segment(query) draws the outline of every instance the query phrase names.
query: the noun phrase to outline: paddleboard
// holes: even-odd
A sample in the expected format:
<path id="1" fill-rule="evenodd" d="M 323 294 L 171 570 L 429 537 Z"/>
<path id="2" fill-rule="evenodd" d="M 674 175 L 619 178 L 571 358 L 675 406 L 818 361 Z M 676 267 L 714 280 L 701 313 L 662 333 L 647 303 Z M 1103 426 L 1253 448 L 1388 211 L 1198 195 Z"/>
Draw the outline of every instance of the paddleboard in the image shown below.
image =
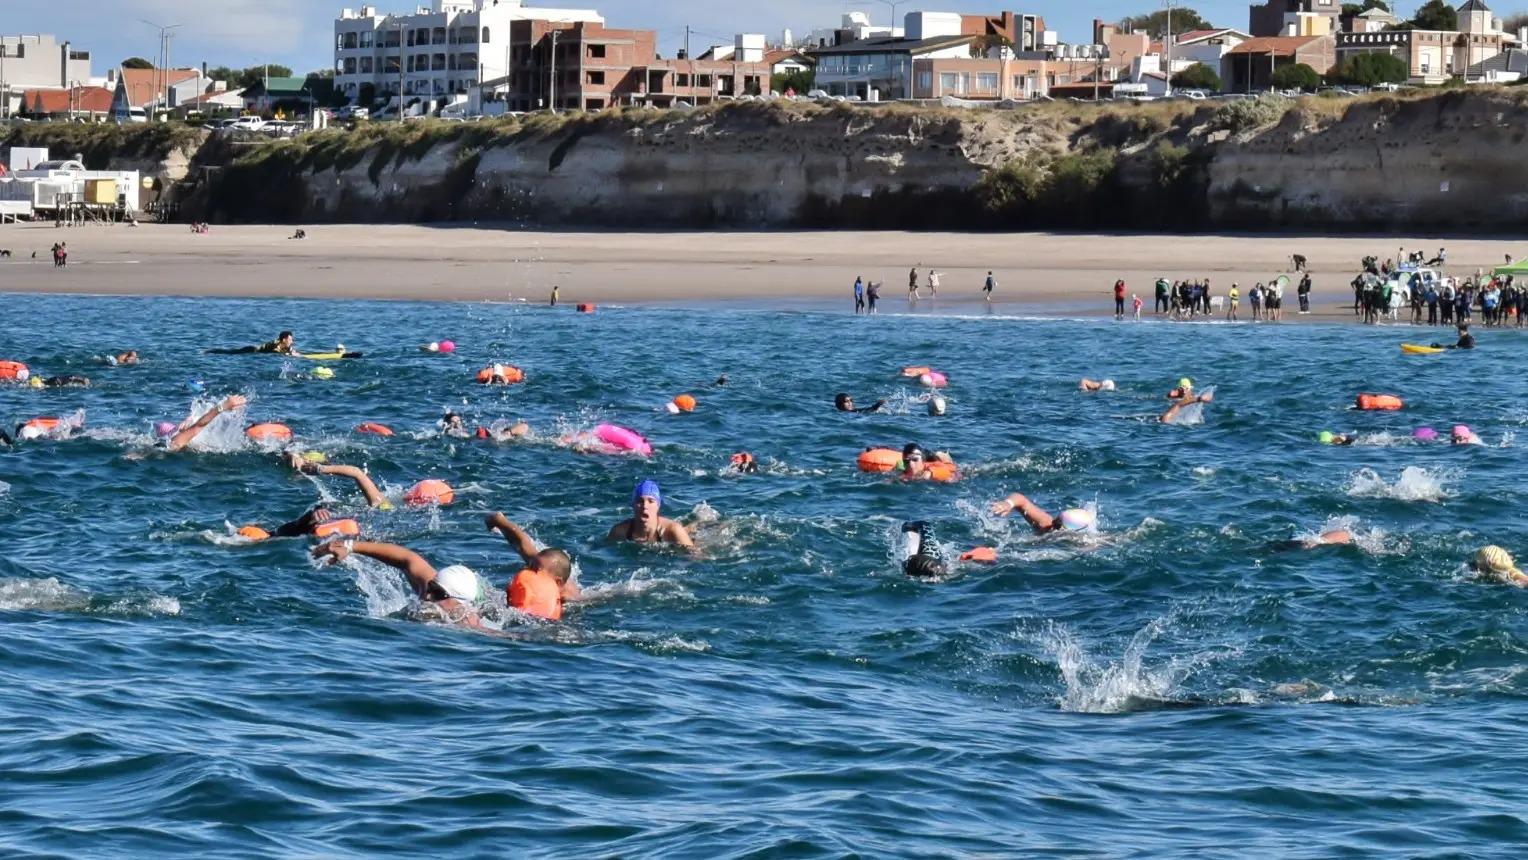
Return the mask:
<path id="1" fill-rule="evenodd" d="M 1416 344 L 1403 343 L 1399 346 L 1404 353 L 1413 354 L 1432 354 L 1444 352 L 1444 348 L 1428 346 Z"/>
<path id="2" fill-rule="evenodd" d="M 314 360 L 328 360 L 351 359 L 363 357 L 363 353 L 352 351 L 347 352 L 312 353 L 300 354 L 295 354 L 287 357 Z"/>

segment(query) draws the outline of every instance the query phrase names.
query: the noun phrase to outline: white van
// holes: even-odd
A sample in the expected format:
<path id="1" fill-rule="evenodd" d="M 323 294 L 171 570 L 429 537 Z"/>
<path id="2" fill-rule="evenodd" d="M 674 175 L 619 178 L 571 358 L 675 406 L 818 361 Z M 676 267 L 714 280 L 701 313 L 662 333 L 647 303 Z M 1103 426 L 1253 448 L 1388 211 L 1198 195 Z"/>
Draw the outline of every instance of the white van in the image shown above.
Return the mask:
<path id="1" fill-rule="evenodd" d="M 119 111 L 115 111 L 113 115 L 113 120 L 118 124 L 129 124 L 148 123 L 147 114 L 145 109 L 141 107 L 129 107 L 125 112 Z"/>

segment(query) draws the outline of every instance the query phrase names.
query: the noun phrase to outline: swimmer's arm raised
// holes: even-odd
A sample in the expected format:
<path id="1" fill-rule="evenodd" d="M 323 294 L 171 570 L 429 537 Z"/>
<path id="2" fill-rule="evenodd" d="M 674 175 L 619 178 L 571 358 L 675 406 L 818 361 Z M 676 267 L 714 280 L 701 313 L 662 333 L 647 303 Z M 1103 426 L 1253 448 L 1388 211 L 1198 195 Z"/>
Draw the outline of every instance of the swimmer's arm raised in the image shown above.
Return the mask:
<path id="1" fill-rule="evenodd" d="M 350 553 L 358 553 L 382 562 L 401 571 L 419 596 L 423 597 L 436 577 L 436 570 L 422 557 L 413 551 L 399 545 L 387 543 L 359 541 L 350 542 L 334 541 L 315 548 L 312 552 L 314 558 L 330 558 L 341 563 Z"/>
<path id="2" fill-rule="evenodd" d="M 181 450 L 193 440 L 222 413 L 240 408 L 246 404 L 247 399 L 240 395 L 232 395 L 209 410 L 188 427 L 182 429 L 172 436 L 167 446 L 169 450 L 175 451 Z"/>
<path id="3" fill-rule="evenodd" d="M 365 472 L 359 468 L 351 465 L 335 464 L 335 465 L 318 465 L 316 471 L 321 474 L 342 476 L 352 479 L 365 497 L 370 507 L 379 507 L 386 504 L 386 498 Z"/>
<path id="4" fill-rule="evenodd" d="M 537 551 L 534 542 L 524 530 L 510 520 L 501 512 L 496 512 L 485 517 L 485 524 L 489 531 L 498 531 L 503 535 L 510 546 L 526 563 L 534 563 L 537 558 Z"/>
<path id="5" fill-rule="evenodd" d="M 994 503 L 991 507 L 992 512 L 1003 517 L 1015 512 L 1019 512 L 1036 532 L 1046 532 L 1052 530 L 1055 524 L 1054 518 L 1048 513 L 1036 505 L 1020 493 L 1013 493 L 1004 499 Z"/>

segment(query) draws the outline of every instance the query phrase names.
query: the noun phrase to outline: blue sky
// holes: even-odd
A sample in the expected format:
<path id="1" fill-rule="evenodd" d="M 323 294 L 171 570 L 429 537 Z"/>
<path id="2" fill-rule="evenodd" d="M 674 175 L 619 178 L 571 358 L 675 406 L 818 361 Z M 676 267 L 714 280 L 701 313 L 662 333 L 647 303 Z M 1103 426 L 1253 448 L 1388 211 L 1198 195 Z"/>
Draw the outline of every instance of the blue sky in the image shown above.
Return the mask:
<path id="1" fill-rule="evenodd" d="M 157 32 L 139 18 L 165 25 L 182 24 L 172 45 L 172 60 L 178 65 L 200 64 L 242 66 L 275 61 L 301 72 L 331 65 L 332 20 L 344 6 L 359 7 L 357 0 L 93 0 L 6 0 L 0 26 L 7 34 L 47 32 L 92 51 L 98 76 L 127 56 L 138 55 L 152 59 L 157 48 Z M 836 24 L 843 12 L 856 9 L 868 11 L 876 22 L 889 22 L 893 11 L 884 0 L 771 0 L 761 3 L 721 3 L 714 0 L 539 0 L 525 4 L 598 9 L 613 27 L 634 27 L 659 30 L 660 49 L 669 56 L 680 45 L 686 23 L 698 31 L 691 43 L 697 50 L 741 31 L 767 33 L 773 40 L 786 26 L 798 33 Z M 1160 0 L 1096 0 L 1090 3 L 1047 1 L 1026 6 L 1008 3 L 1010 9 L 1039 14 L 1068 41 L 1087 41 L 1093 16 L 1111 20 L 1160 8 Z M 904 1 L 897 8 L 898 17 L 911 9 L 995 13 L 1006 4 L 979 0 Z M 1219 25 L 1246 27 L 1247 4 L 1228 0 L 1187 4 Z M 383 10 L 403 11 L 430 0 L 374 3 Z M 1418 3 L 1408 0 L 1400 5 L 1408 15 Z"/>

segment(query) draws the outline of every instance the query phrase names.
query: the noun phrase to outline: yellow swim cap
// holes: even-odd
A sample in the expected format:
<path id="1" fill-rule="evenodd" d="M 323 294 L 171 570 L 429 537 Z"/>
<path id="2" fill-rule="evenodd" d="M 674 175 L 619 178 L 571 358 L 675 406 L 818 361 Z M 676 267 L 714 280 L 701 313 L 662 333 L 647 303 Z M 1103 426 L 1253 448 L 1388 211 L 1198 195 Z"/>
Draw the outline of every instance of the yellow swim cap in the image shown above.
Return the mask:
<path id="1" fill-rule="evenodd" d="M 334 375 L 334 371 L 327 367 L 318 367 L 313 372 L 313 377 L 321 379 L 331 379 Z"/>
<path id="2" fill-rule="evenodd" d="M 326 455 L 318 451 L 305 451 L 301 456 L 304 461 L 317 464 L 323 464 L 327 462 Z"/>
<path id="3" fill-rule="evenodd" d="M 44 383 L 41 377 L 35 376 L 31 376 L 28 382 L 28 386 L 32 388 L 40 388 L 44 387 Z"/>
<path id="4" fill-rule="evenodd" d="M 1478 550 L 1474 556 L 1473 565 L 1476 570 L 1493 578 L 1505 581 L 1514 581 L 1527 578 L 1521 571 L 1516 568 L 1514 560 L 1508 552 L 1499 546 L 1489 545 Z"/>
<path id="5" fill-rule="evenodd" d="M 1178 387 L 1185 389 L 1191 389 L 1193 384 L 1191 379 L 1187 377 L 1182 377 L 1178 382 Z"/>

